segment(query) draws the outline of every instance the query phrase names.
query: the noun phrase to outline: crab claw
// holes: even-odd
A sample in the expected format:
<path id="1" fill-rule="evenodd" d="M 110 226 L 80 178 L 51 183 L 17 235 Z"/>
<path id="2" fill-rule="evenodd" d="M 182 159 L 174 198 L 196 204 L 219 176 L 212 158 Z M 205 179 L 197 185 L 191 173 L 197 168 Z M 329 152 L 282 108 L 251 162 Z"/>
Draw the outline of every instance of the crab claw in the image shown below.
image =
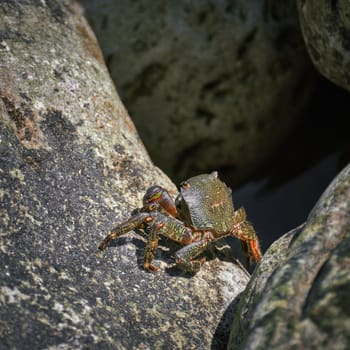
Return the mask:
<path id="1" fill-rule="evenodd" d="M 152 186 L 147 189 L 147 190 L 143 198 L 143 202 L 144 206 L 148 205 L 152 203 L 156 203 L 160 205 L 164 210 L 170 214 L 170 215 L 175 216 L 177 215 L 177 210 L 174 202 L 171 198 L 169 194 L 166 190 L 159 186 Z"/>

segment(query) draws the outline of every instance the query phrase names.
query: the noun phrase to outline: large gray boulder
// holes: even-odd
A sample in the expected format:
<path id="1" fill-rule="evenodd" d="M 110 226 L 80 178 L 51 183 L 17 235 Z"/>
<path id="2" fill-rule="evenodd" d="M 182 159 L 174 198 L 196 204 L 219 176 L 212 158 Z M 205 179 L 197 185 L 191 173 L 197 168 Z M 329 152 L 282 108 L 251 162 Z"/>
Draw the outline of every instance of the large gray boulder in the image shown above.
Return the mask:
<path id="1" fill-rule="evenodd" d="M 314 80 L 314 71 L 310 63 L 300 31 L 295 1 L 217 1 L 213 0 L 197 1 L 142 1 L 83 0 L 86 13 L 97 36 L 113 79 L 117 84 L 119 92 L 128 109 L 153 160 L 173 178 L 182 180 L 190 175 L 224 168 L 229 172 L 232 183 L 242 181 L 275 151 L 302 112 L 305 102 L 310 95 L 310 85 Z"/>
<path id="2" fill-rule="evenodd" d="M 337 1 L 326 1 L 310 0 L 306 1 L 302 0 L 297 0 L 301 28 L 308 51 L 313 63 L 320 73 L 334 83 L 350 91 L 350 72 L 349 68 L 350 62 L 350 37 L 349 33 L 350 29 L 350 2 L 345 0 Z"/>
<path id="3" fill-rule="evenodd" d="M 132 233 L 110 246 L 105 253 L 98 252 L 98 245 L 113 225 L 129 216 L 132 209 L 140 206 L 143 193 L 149 185 L 157 183 L 175 192 L 175 186 L 151 161 L 113 86 L 94 36 L 82 15 L 81 8 L 71 1 L 1 1 L 0 3 L 0 217 L 0 349 L 198 349 L 221 348 L 227 340 L 233 310 L 228 308 L 244 288 L 248 280 L 243 270 L 231 262 L 211 259 L 194 278 L 165 267 L 171 263 L 175 247 L 162 240 L 155 262 L 162 268 L 156 275 L 145 272 L 142 268 L 144 238 Z"/>
<path id="4" fill-rule="evenodd" d="M 348 165 L 328 187 L 308 217 L 306 224 L 284 235 L 269 248 L 242 296 L 235 318 L 228 349 L 250 350 L 267 349 L 275 350 L 304 349 L 349 349 L 350 341 L 350 194 L 350 165 Z"/>

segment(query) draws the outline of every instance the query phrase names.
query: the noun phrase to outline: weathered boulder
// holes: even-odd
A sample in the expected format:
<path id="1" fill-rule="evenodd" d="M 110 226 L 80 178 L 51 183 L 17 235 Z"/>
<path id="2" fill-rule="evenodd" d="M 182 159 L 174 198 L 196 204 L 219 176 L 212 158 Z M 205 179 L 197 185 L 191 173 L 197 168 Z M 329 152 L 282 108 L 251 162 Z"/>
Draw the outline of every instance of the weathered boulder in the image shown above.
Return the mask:
<path id="1" fill-rule="evenodd" d="M 186 1 L 103 1 L 85 0 L 84 5 L 89 19 L 97 36 L 112 76 L 146 146 L 155 162 L 173 178 L 181 180 L 191 175 L 223 168 L 229 171 L 232 183 L 236 183 L 258 168 L 262 161 L 276 149 L 300 114 L 309 95 L 310 83 L 315 78 L 300 32 L 295 1 L 238 1 L 232 2 L 211 0 L 190 2 Z"/>
<path id="2" fill-rule="evenodd" d="M 349 91 L 350 89 L 350 39 L 350 3 L 347 1 L 326 1 L 320 2 L 316 0 L 297 0 L 299 13 L 300 23 L 304 39 L 310 56 L 315 66 L 319 71 L 322 74 L 331 81 Z"/>
<path id="3" fill-rule="evenodd" d="M 163 249 L 157 251 L 156 261 L 162 268 L 158 274 L 146 273 L 142 268 L 144 238 L 134 234 L 123 237 L 103 253 L 98 252 L 97 246 L 111 227 L 128 216 L 133 208 L 139 206 L 144 190 L 151 184 L 158 183 L 174 191 L 175 187 L 163 173 L 153 165 L 110 80 L 94 36 L 83 17 L 79 6 L 71 1 L 33 1 L 0 1 L 0 267 L 0 349 L 39 349 L 43 348 L 76 349 L 88 348 L 93 349 L 197 349 L 220 348 L 227 339 L 232 311 L 226 309 L 245 287 L 248 278 L 238 266 L 226 261 L 210 260 L 195 277 L 183 275 L 176 270 L 163 268 L 170 261 L 174 250 L 166 251 L 167 241 L 160 242 Z"/>
<path id="4" fill-rule="evenodd" d="M 335 179 L 321 197 L 309 216 L 305 225 L 290 232 L 274 243 L 267 251 L 261 264 L 256 270 L 241 299 L 235 318 L 228 349 L 272 349 L 348 349 L 350 344 L 350 186 L 350 164 Z"/>

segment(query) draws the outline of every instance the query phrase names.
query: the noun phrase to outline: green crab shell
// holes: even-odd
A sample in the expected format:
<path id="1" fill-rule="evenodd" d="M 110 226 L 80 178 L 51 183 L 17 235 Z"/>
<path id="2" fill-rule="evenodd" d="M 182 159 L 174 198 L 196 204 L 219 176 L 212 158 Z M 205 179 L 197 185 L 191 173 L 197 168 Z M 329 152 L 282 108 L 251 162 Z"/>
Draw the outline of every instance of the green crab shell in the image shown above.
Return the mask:
<path id="1" fill-rule="evenodd" d="M 177 201 L 179 205 L 179 209 L 186 224 L 190 225 L 196 229 L 210 229 L 215 231 L 217 235 L 221 235 L 231 230 L 233 226 L 234 211 L 231 190 L 226 184 L 219 179 L 216 171 L 210 174 L 203 174 L 191 178 L 182 183 Z"/>

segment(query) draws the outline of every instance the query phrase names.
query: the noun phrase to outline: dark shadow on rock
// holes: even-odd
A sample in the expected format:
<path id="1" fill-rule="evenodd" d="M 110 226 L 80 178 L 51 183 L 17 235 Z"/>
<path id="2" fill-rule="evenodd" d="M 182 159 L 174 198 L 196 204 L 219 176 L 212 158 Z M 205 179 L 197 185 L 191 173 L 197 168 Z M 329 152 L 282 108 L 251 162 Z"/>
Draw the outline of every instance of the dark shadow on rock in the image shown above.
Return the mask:
<path id="1" fill-rule="evenodd" d="M 224 239 L 218 241 L 212 242 L 204 253 L 197 258 L 200 259 L 205 257 L 206 261 L 204 264 L 211 261 L 215 259 L 222 261 L 229 262 L 240 267 L 250 279 L 250 275 L 248 271 L 245 267 L 235 255 L 231 248 Z M 178 276 L 190 278 L 194 276 L 197 273 L 190 273 L 183 270 L 175 265 L 175 254 L 177 250 L 181 249 L 182 246 L 177 245 L 170 241 L 170 244 L 172 247 L 168 253 L 172 260 L 172 266 L 166 269 L 167 273 L 172 276 Z M 256 266 L 252 266 L 249 270 L 253 270 Z M 173 248 L 176 247 L 176 249 Z"/>
<path id="2" fill-rule="evenodd" d="M 211 350 L 226 350 L 228 343 L 231 329 L 235 313 L 236 313 L 240 299 L 241 294 L 239 294 L 229 306 L 224 313 L 215 331 L 211 345 Z"/>

